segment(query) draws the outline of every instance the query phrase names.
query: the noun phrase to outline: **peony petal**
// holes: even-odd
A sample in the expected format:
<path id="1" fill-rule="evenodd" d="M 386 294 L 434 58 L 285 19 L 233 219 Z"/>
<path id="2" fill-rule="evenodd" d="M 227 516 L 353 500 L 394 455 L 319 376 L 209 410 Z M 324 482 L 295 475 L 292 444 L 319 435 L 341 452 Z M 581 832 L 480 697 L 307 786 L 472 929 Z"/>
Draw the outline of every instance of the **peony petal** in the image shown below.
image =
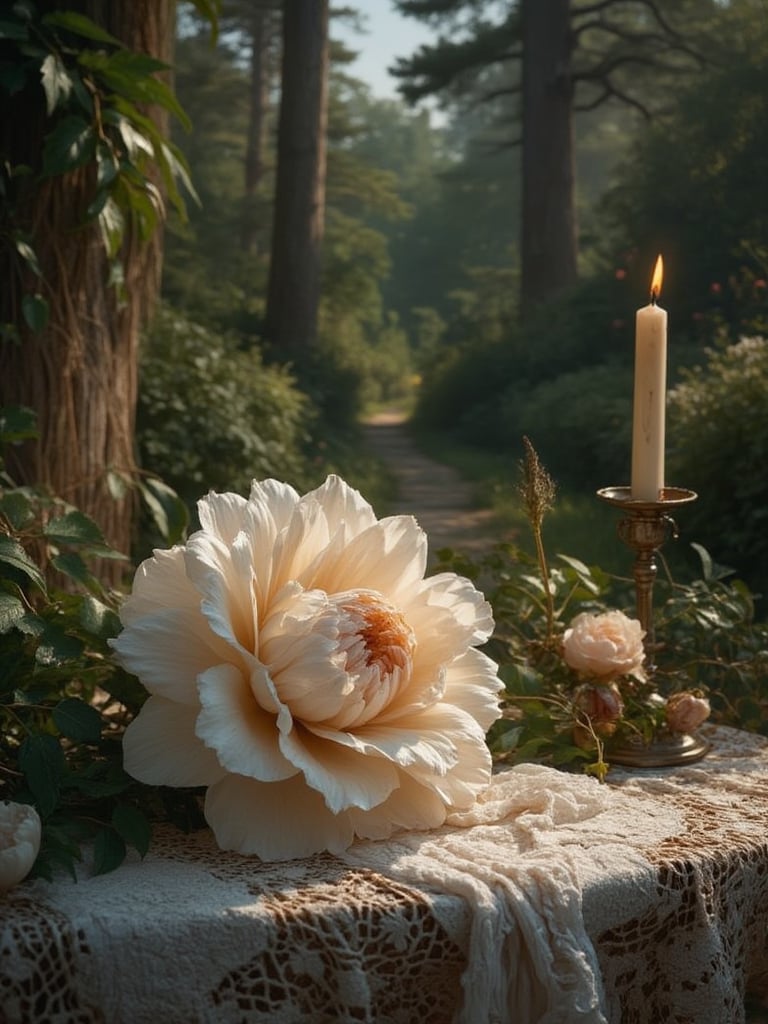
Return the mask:
<path id="1" fill-rule="evenodd" d="M 158 550 L 139 565 L 134 577 L 131 594 L 124 601 L 120 609 L 120 619 L 127 626 L 137 619 L 156 611 L 177 608 L 192 612 L 199 611 L 200 597 L 186 575 L 183 547 L 177 546 L 169 550 Z"/>
<path id="2" fill-rule="evenodd" d="M 233 550 L 211 535 L 199 532 L 190 537 L 186 546 L 186 573 L 202 597 L 201 610 L 212 631 L 228 643 L 247 659 L 252 658 L 255 648 L 252 579 L 252 567 L 239 551 L 233 559 Z"/>
<path id="3" fill-rule="evenodd" d="M 400 772 L 400 785 L 385 802 L 366 812 L 352 807 L 348 813 L 356 835 L 365 839 L 386 839 L 396 830 L 427 830 L 439 827 L 444 822 L 447 811 L 444 801 L 428 786 L 422 784 L 404 772 Z"/>
<path id="4" fill-rule="evenodd" d="M 260 640 L 259 657 L 268 667 L 281 701 L 289 706 L 295 718 L 311 721 L 321 721 L 336 715 L 344 704 L 352 687 L 343 666 L 343 656 L 338 651 L 338 615 L 322 591 L 303 591 L 296 582 L 285 586 L 276 596 L 270 609 L 272 613 L 263 625 Z"/>
<path id="5" fill-rule="evenodd" d="M 262 515 L 266 515 L 272 522 L 275 534 L 286 527 L 292 516 L 299 501 L 299 494 L 294 488 L 287 484 L 274 479 L 268 479 L 263 481 L 253 481 L 248 501 L 249 505 L 257 507 Z"/>
<path id="6" fill-rule="evenodd" d="M 422 579 L 426 567 L 427 547 L 426 536 L 412 516 L 394 516 L 376 523 L 352 539 L 346 547 L 317 567 L 313 585 L 332 593 L 358 589 L 369 589 L 384 595 L 396 606 L 400 606 L 399 595 L 406 592 Z"/>
<path id="7" fill-rule="evenodd" d="M 231 665 L 222 665 L 209 669 L 198 678 L 198 689 L 202 708 L 195 724 L 196 735 L 210 748 L 215 751 L 222 766 L 230 771 L 266 782 L 289 778 L 299 770 L 282 755 L 278 742 L 278 729 L 275 717 L 263 711 L 254 699 L 250 686 L 241 673 Z"/>
<path id="8" fill-rule="evenodd" d="M 498 666 L 488 656 L 474 648 L 470 648 L 447 667 L 446 675 L 445 702 L 459 707 L 471 715 L 485 732 L 502 714 L 498 696 L 504 689 L 504 685 L 497 675 Z"/>
<path id="9" fill-rule="evenodd" d="M 390 761 L 372 751 L 365 754 L 351 744 L 345 745 L 337 741 L 346 734 L 297 724 L 291 731 L 281 732 L 280 745 L 286 757 L 303 771 L 307 784 L 322 794 L 328 808 L 336 814 L 353 806 L 369 809 L 386 799 L 398 783 L 398 773 Z"/>
<path id="10" fill-rule="evenodd" d="M 307 568 L 328 548 L 329 539 L 328 524 L 323 510 L 318 504 L 314 503 L 300 503 L 296 508 L 288 524 L 277 537 L 272 554 L 273 565 L 271 587 L 266 599 L 270 604 L 281 587 L 291 581 L 300 581 L 303 586 Z"/>
<path id="11" fill-rule="evenodd" d="M 453 735 L 456 751 L 456 766 L 446 774 L 434 773 L 418 764 L 403 769 L 415 779 L 430 788 L 447 804 L 455 808 L 465 809 L 473 804 L 479 795 L 487 789 L 491 781 L 492 763 L 490 753 L 485 742 L 478 742 L 478 736 L 484 735 L 473 719 L 466 715 L 467 720 L 475 727 L 462 730 L 457 728 Z M 431 713 L 438 709 L 430 709 Z"/>
<path id="12" fill-rule="evenodd" d="M 341 532 L 346 543 L 364 530 L 376 523 L 376 516 L 371 506 L 358 491 L 351 487 L 337 475 L 331 474 L 322 485 L 307 494 L 301 501 L 317 501 L 323 508 L 331 536 Z"/>
<path id="13" fill-rule="evenodd" d="M 353 831 L 347 814 L 335 815 L 328 810 L 321 795 L 308 787 L 300 775 L 282 782 L 265 784 L 236 775 L 230 775 L 211 787 L 206 794 L 205 815 L 221 848 L 249 855 L 254 854 L 267 861 L 307 857 L 326 850 L 339 855 L 352 843 Z"/>
<path id="14" fill-rule="evenodd" d="M 460 709 L 441 702 L 419 713 L 388 723 L 375 720 L 348 732 L 337 732 L 325 726 L 312 725 L 312 731 L 318 736 L 352 748 L 364 755 L 384 757 L 404 768 L 419 766 L 426 771 L 443 777 L 457 765 L 459 741 L 471 741 L 485 747 L 484 733 L 472 717 Z"/>
<path id="15" fill-rule="evenodd" d="M 190 611 L 171 609 L 157 612 L 134 621 L 114 639 L 109 642 L 118 662 L 128 671 L 138 676 L 150 692 L 176 702 L 197 705 L 196 677 L 201 672 L 227 658 L 239 660 L 237 653 L 210 630 L 206 621 L 198 610 Z"/>
<path id="16" fill-rule="evenodd" d="M 215 756 L 195 734 L 195 725 L 199 709 L 169 701 L 161 697 L 151 696 L 145 703 L 136 718 L 128 725 L 123 738 L 124 767 L 127 773 L 142 782 L 152 785 L 191 787 L 209 785 L 217 781 L 226 774 Z"/>
<path id="17" fill-rule="evenodd" d="M 207 496 L 200 499 L 197 504 L 198 517 L 203 530 L 214 535 L 226 545 L 231 544 L 237 534 L 242 530 L 244 517 L 247 504 L 246 499 L 237 494 L 209 492 Z"/>
<path id="18" fill-rule="evenodd" d="M 489 605 L 481 593 L 467 580 L 447 573 L 426 580 L 402 611 L 418 640 L 414 656 L 413 673 L 414 683 L 429 682 L 438 675 L 440 668 L 451 663 L 471 646 L 486 641 L 492 632 L 494 624 Z"/>

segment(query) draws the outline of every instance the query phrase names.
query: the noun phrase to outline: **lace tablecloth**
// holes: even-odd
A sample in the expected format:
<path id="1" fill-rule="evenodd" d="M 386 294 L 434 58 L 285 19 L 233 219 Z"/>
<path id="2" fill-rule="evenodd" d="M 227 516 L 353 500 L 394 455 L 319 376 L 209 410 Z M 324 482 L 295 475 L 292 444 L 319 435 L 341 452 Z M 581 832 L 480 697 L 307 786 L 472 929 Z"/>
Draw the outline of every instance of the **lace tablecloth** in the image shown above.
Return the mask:
<path id="1" fill-rule="evenodd" d="M 247 1022 L 275 1024 L 481 1024 L 503 1022 L 526 1024 L 741 1024 L 747 989 L 768 997 L 768 747 L 760 738 L 724 729 L 708 730 L 715 747 L 703 762 L 684 768 L 611 773 L 610 786 L 531 765 L 500 772 L 485 802 L 434 833 L 401 835 L 396 841 L 356 844 L 344 859 L 326 856 L 274 865 L 217 850 L 207 830 L 189 835 L 162 829 L 144 861 L 131 860 L 110 876 L 26 882 L 0 899 L 0 1023 L 5 1024 L 179 1024 Z"/>

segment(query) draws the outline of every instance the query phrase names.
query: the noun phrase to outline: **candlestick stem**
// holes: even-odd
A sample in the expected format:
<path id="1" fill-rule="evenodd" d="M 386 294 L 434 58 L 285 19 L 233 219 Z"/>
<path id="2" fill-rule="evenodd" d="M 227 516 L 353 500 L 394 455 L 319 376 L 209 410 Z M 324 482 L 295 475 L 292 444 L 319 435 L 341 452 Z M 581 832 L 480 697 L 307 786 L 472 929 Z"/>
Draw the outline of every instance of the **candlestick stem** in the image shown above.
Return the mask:
<path id="1" fill-rule="evenodd" d="M 611 487 L 599 490 L 597 494 L 600 499 L 618 508 L 625 514 L 616 526 L 619 537 L 634 553 L 633 577 L 635 582 L 637 617 L 645 633 L 646 671 L 651 675 L 655 667 L 654 658 L 656 648 L 653 615 L 653 590 L 658 571 L 657 555 L 665 542 L 671 537 L 677 537 L 676 524 L 670 513 L 676 508 L 696 499 L 696 493 L 687 489 L 667 487 L 661 490 L 657 501 L 633 499 L 629 487 Z"/>

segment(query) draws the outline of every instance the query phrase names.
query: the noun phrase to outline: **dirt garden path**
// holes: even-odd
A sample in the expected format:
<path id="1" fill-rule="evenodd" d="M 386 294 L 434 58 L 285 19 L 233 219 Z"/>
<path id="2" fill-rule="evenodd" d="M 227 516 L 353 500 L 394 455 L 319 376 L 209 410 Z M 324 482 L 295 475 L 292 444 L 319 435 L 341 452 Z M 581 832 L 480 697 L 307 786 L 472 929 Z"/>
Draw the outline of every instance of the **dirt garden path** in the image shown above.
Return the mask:
<path id="1" fill-rule="evenodd" d="M 367 422 L 364 428 L 367 447 L 390 467 L 398 482 L 398 493 L 391 509 L 392 514 L 413 514 L 428 536 L 430 553 L 446 546 L 471 555 L 478 555 L 504 537 L 490 508 L 477 508 L 472 488 L 453 468 L 439 463 L 417 451 L 407 432 L 402 415 L 395 413 L 381 413 Z"/>

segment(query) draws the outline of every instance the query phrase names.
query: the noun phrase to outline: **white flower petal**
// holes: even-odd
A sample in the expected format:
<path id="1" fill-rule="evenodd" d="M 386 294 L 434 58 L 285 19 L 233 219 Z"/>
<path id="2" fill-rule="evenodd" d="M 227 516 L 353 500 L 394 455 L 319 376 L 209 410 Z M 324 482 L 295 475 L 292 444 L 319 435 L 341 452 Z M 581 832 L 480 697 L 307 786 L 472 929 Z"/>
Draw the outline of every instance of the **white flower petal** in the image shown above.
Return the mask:
<path id="1" fill-rule="evenodd" d="M 252 568 L 237 557 L 233 560 L 233 549 L 226 547 L 215 537 L 200 531 L 189 538 L 186 547 L 186 569 L 188 576 L 201 595 L 201 612 L 208 622 L 211 630 L 244 656 L 253 655 L 255 647 L 252 579 Z"/>
<path id="2" fill-rule="evenodd" d="M 145 702 L 137 717 L 128 725 L 123 738 L 124 767 L 127 773 L 146 784 L 185 787 L 208 786 L 226 774 L 216 757 L 195 734 L 195 725 L 199 709 L 169 701 L 161 697 L 152 696 Z"/>
<path id="3" fill-rule="evenodd" d="M 248 683 L 237 669 L 230 665 L 221 665 L 210 669 L 199 676 L 198 687 L 202 709 L 197 717 L 195 732 L 208 748 L 214 750 L 221 765 L 229 771 L 266 782 L 287 779 L 299 770 L 282 755 L 278 742 L 278 731 L 274 716 L 261 709 L 255 699 Z"/>
<path id="4" fill-rule="evenodd" d="M 210 630 L 206 621 L 198 610 L 168 609 L 135 620 L 110 643 L 118 662 L 128 671 L 136 674 L 150 692 L 180 703 L 197 704 L 196 676 L 202 671 L 226 658 L 237 659 L 237 654 Z"/>
<path id="5" fill-rule="evenodd" d="M 192 612 L 199 609 L 200 597 L 186 576 L 184 550 L 180 545 L 168 550 L 158 550 L 139 565 L 134 577 L 131 594 L 125 599 L 120 609 L 121 622 L 126 626 L 146 615 L 171 608 L 176 608 Z"/>
<path id="6" fill-rule="evenodd" d="M 329 593 L 360 589 L 374 590 L 385 596 L 395 604 L 399 604 L 398 595 L 413 586 L 422 579 L 426 567 L 427 549 L 426 536 L 412 516 L 396 516 L 379 521 L 350 540 L 349 544 L 336 556 L 327 559 L 317 571 L 313 584 Z"/>
<path id="7" fill-rule="evenodd" d="M 275 532 L 282 530 L 290 520 L 299 501 L 299 493 L 289 485 L 274 479 L 268 479 L 263 481 L 253 481 L 248 501 L 250 505 L 258 506 L 263 514 L 267 515 L 274 525 Z"/>
<path id="8" fill-rule="evenodd" d="M 291 581 L 299 581 L 304 587 L 308 567 L 327 549 L 330 538 L 327 521 L 323 510 L 318 503 L 299 503 L 287 525 L 277 537 L 272 554 L 272 584 L 267 598 L 270 604 L 282 586 Z"/>
<path id="9" fill-rule="evenodd" d="M 480 744 L 486 750 L 483 732 L 475 720 L 460 708 L 447 704 L 437 704 L 418 714 L 387 723 L 375 720 L 348 732 L 338 732 L 326 727 L 312 726 L 313 732 L 327 740 L 348 746 L 362 754 L 384 757 L 404 768 L 416 766 L 437 776 L 444 776 L 454 769 L 461 770 L 458 753 L 460 743 L 467 741 Z"/>
<path id="10" fill-rule="evenodd" d="M 365 811 L 354 808 L 350 809 L 349 816 L 357 836 L 366 839 L 385 839 L 400 830 L 426 830 L 439 827 L 444 823 L 447 811 L 445 802 L 431 789 L 402 771 L 399 786 L 384 802 L 371 810 Z"/>
<path id="11" fill-rule="evenodd" d="M 209 494 L 199 500 L 197 504 L 198 517 L 203 531 L 213 534 L 226 544 L 231 544 L 234 538 L 241 529 L 247 500 L 238 494 L 209 492 Z"/>
<path id="12" fill-rule="evenodd" d="M 447 573 L 426 580 L 416 589 L 410 603 L 402 610 L 409 624 L 416 634 L 419 642 L 414 657 L 414 676 L 416 681 L 434 678 L 440 667 L 450 664 L 470 646 L 487 640 L 493 630 L 493 621 L 490 606 L 483 596 L 468 580 Z"/>
<path id="13" fill-rule="evenodd" d="M 471 729 L 457 730 L 453 737 L 456 750 L 457 761 L 454 769 L 445 774 L 430 772 L 418 764 L 403 769 L 415 779 L 431 789 L 447 804 L 455 808 L 464 809 L 471 806 L 480 794 L 486 791 L 490 783 L 492 767 L 491 755 L 486 744 L 478 741 L 478 735 L 484 735 L 473 720 L 467 714 L 466 718 L 477 728 L 477 733 Z"/>
<path id="14" fill-rule="evenodd" d="M 297 723 L 292 730 L 280 733 L 280 746 L 287 758 L 301 769 L 309 786 L 322 794 L 328 808 L 336 814 L 353 806 L 369 809 L 386 799 L 398 783 L 398 774 L 393 764 L 381 756 L 366 756 L 359 748 L 332 741 L 347 734 L 323 730 L 316 734 L 312 725 L 306 728 Z"/>
<path id="15" fill-rule="evenodd" d="M 326 850 L 339 854 L 352 843 L 353 831 L 348 815 L 330 813 L 321 795 L 307 787 L 301 775 L 282 782 L 265 784 L 236 775 L 229 775 L 208 790 L 205 803 L 205 815 L 221 848 L 245 854 L 254 854 L 267 861 L 302 858 Z"/>
<path id="16" fill-rule="evenodd" d="M 303 500 L 315 500 L 323 507 L 330 534 L 334 535 L 341 530 L 345 543 L 376 522 L 376 517 L 371 506 L 358 491 L 348 485 L 339 476 L 331 474 L 322 485 L 307 494 Z"/>
<path id="17" fill-rule="evenodd" d="M 497 675 L 498 666 L 488 656 L 474 648 L 469 648 L 466 652 L 449 665 L 446 672 L 446 685 L 444 699 L 448 704 L 455 704 L 471 715 L 485 732 L 500 716 L 499 694 L 504 690 L 504 685 Z"/>

